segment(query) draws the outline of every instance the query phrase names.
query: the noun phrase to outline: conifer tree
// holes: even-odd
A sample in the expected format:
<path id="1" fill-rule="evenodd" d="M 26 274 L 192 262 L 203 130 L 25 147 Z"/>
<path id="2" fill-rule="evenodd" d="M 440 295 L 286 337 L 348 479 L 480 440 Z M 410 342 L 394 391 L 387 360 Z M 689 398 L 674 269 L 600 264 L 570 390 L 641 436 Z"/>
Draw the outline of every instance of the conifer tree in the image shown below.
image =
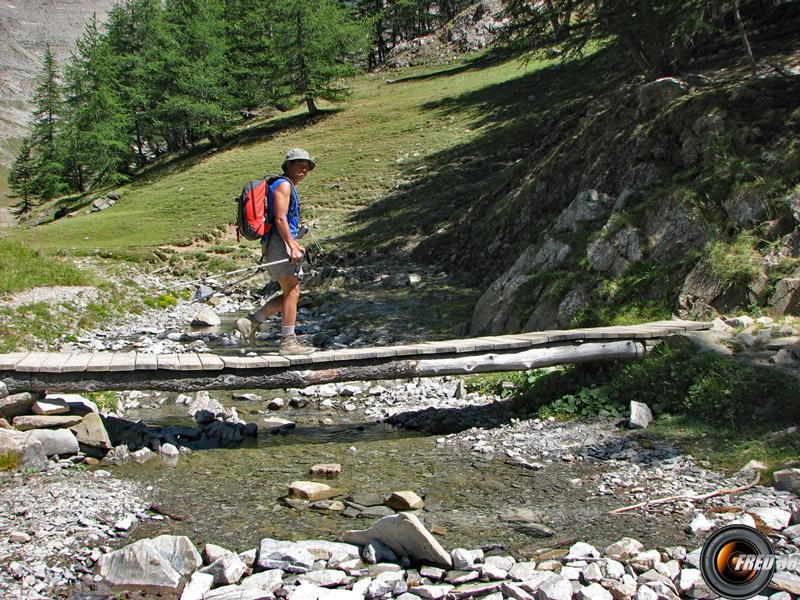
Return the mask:
<path id="1" fill-rule="evenodd" d="M 129 117 L 120 101 L 113 58 L 110 47 L 99 30 L 95 15 L 87 23 L 82 37 L 78 40 L 65 74 L 66 86 L 67 123 L 63 130 L 64 146 L 70 152 L 64 162 L 68 164 L 72 182 L 81 192 L 99 182 L 117 183 L 125 179 L 123 174 L 132 158 L 128 134 L 130 127 Z"/>
<path id="2" fill-rule="evenodd" d="M 34 163 L 30 143 L 28 138 L 24 138 L 19 152 L 12 166 L 8 179 L 9 186 L 14 195 L 20 199 L 19 202 L 12 206 L 12 212 L 18 216 L 23 216 L 29 213 L 35 203 L 35 189 L 33 184 L 34 174 Z"/>
<path id="3" fill-rule="evenodd" d="M 63 177 L 64 170 L 58 144 L 58 137 L 62 107 L 62 92 L 58 77 L 58 68 L 52 51 L 48 44 L 43 61 L 43 68 L 33 99 L 34 108 L 29 139 L 33 165 L 33 176 L 32 183 L 35 198 L 49 200 L 63 193 L 67 187 Z"/>
<path id="4" fill-rule="evenodd" d="M 317 115 L 316 99 L 339 101 L 349 93 L 341 80 L 358 72 L 356 65 L 362 61 L 369 47 L 370 22 L 354 20 L 347 10 L 334 0 L 278 0 L 273 4 L 274 26 L 271 41 L 271 48 L 278 61 L 278 75 L 287 88 L 305 102 L 310 115 Z"/>

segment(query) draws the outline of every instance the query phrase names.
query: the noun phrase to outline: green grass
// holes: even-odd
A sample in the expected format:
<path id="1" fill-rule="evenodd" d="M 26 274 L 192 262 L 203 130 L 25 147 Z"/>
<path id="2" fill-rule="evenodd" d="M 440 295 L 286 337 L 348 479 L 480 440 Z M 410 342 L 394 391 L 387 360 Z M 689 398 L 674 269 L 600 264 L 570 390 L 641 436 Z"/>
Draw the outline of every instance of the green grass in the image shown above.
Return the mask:
<path id="1" fill-rule="evenodd" d="M 98 409 L 102 411 L 115 412 L 118 406 L 118 398 L 115 392 L 109 391 L 103 392 L 90 392 L 83 394 L 97 405 Z"/>
<path id="2" fill-rule="evenodd" d="M 15 453 L 11 452 L 0 453 L 0 471 L 5 471 L 16 470 L 19 468 L 20 464 L 19 456 Z"/>
<path id="3" fill-rule="evenodd" d="M 71 262 L 45 256 L 40 252 L 29 247 L 17 241 L 0 238 L 0 294 L 15 292 L 42 285 L 52 286 L 59 285 L 69 286 L 74 285 L 89 285 L 92 280 L 91 276 L 78 270 Z"/>
<path id="4" fill-rule="evenodd" d="M 312 238 L 323 243 L 353 228 L 346 222 L 350 214 L 386 195 L 398 184 L 429 176 L 429 171 L 414 170 L 428 164 L 429 157 L 482 135 L 481 106 L 455 112 L 437 104 L 444 97 L 456 97 L 519 78 L 543 64 L 511 62 L 474 69 L 471 64 L 457 64 L 446 67 L 406 69 L 387 83 L 385 74 L 365 75 L 352 81 L 353 95 L 347 104 L 335 107 L 323 105 L 323 113 L 312 121 L 299 109 L 240 131 L 223 150 L 175 158 L 153 166 L 144 176 L 119 189 L 123 194 L 121 201 L 111 209 L 97 213 L 79 215 L 39 227 L 15 231 L 12 235 L 26 245 L 51 252 L 62 250 L 78 255 L 97 251 L 117 257 L 142 259 L 159 246 L 186 242 L 231 221 L 235 217 L 233 198 L 246 180 L 277 171 L 285 151 L 292 146 L 304 146 L 318 159 L 318 166 L 300 188 L 304 219 L 319 219 L 320 229 L 312 229 Z"/>
<path id="5" fill-rule="evenodd" d="M 761 269 L 762 256 L 756 249 L 757 241 L 754 236 L 746 232 L 741 232 L 731 241 L 716 240 L 708 244 L 707 253 L 709 265 L 713 274 L 725 285 L 748 284 L 757 277 Z"/>

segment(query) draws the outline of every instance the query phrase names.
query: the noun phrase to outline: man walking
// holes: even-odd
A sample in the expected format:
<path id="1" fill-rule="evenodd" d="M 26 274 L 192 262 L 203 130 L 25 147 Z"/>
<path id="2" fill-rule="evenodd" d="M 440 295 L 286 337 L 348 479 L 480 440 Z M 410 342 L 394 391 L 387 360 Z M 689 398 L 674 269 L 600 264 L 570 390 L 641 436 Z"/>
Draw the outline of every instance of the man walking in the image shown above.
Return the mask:
<path id="1" fill-rule="evenodd" d="M 262 322 L 271 315 L 281 312 L 282 334 L 279 353 L 285 355 L 310 354 L 316 349 L 297 340 L 295 333 L 297 306 L 300 295 L 299 276 L 303 273 L 300 264 L 306 250 L 295 240 L 300 227 L 299 202 L 296 187 L 316 165 L 306 150 L 299 148 L 289 150 L 282 165 L 283 175 L 270 184 L 267 195 L 267 213 L 272 226 L 262 241 L 263 262 L 268 263 L 285 259 L 289 261 L 268 268 L 271 278 L 279 282 L 282 293 L 270 300 L 255 312 L 236 321 L 236 328 L 249 343 L 255 345 L 255 336 Z"/>

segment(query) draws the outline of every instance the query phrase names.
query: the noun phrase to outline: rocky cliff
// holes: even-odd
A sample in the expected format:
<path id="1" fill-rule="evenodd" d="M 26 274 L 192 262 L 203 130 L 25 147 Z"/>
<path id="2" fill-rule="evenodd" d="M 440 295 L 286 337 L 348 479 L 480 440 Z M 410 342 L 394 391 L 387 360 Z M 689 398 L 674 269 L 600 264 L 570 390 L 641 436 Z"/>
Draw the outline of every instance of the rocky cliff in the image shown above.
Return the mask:
<path id="1" fill-rule="evenodd" d="M 0 165 L 8 166 L 14 158 L 17 140 L 24 136 L 31 108 L 30 99 L 35 87 L 46 45 L 50 44 L 60 65 L 66 60 L 74 43 L 82 33 L 85 21 L 95 12 L 99 21 L 103 21 L 114 0 L 11 0 L 0 4 Z"/>

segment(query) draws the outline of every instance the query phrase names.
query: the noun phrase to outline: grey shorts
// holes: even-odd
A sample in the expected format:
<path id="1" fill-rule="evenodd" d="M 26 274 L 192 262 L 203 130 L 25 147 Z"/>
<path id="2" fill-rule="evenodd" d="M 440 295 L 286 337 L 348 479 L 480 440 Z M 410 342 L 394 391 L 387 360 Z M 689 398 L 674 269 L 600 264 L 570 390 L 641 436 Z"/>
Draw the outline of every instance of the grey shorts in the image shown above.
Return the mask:
<path id="1" fill-rule="evenodd" d="M 262 263 L 267 263 L 289 258 L 290 256 L 290 251 L 288 246 L 276 231 L 270 237 L 268 243 L 262 246 Z M 303 271 L 301 266 L 290 262 L 286 262 L 267 268 L 273 281 L 277 281 L 282 278 L 303 275 Z"/>

